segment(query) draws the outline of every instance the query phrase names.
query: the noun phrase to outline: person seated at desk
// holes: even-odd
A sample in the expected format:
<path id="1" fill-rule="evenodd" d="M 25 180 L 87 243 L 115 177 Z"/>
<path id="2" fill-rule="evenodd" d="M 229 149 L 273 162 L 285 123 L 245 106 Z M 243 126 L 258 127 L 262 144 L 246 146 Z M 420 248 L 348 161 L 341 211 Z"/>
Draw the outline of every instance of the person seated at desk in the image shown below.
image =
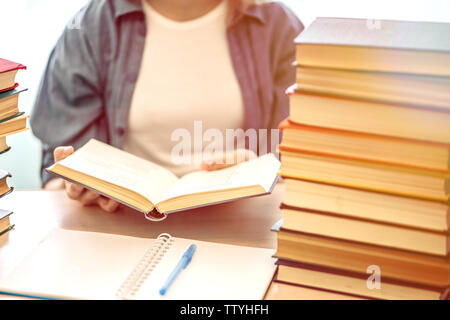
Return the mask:
<path id="1" fill-rule="evenodd" d="M 87 205 L 95 204 L 107 211 L 115 211 L 119 204 L 96 193 L 54 177 L 44 170 L 55 161 L 62 160 L 92 137 L 98 139 L 167 168 L 180 176 L 191 171 L 200 169 L 200 164 L 175 165 L 171 159 L 171 151 L 176 142 L 171 140 L 172 133 L 179 128 L 186 128 L 194 137 L 194 122 L 201 119 L 203 131 L 213 127 L 225 133 L 226 129 L 275 128 L 288 114 L 288 100 L 284 90 L 295 81 L 295 70 L 292 66 L 295 56 L 294 38 L 304 29 L 302 23 L 288 8 L 279 3 L 258 3 L 254 0 L 93 0 L 77 14 L 64 31 L 51 54 L 39 89 L 31 119 L 32 132 L 43 142 L 41 176 L 46 189 L 65 187 L 68 196 Z M 224 167 L 220 159 L 210 159 L 202 164 L 203 169 L 213 170 Z M 234 159 L 253 157 L 249 149 L 235 151 Z"/>

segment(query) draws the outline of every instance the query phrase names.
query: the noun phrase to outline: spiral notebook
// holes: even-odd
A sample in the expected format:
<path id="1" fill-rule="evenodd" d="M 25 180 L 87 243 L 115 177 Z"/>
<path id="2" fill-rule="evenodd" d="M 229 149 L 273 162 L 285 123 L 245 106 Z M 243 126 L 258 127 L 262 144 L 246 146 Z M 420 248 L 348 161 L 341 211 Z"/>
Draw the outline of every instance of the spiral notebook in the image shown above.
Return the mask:
<path id="1" fill-rule="evenodd" d="M 273 256 L 275 250 L 214 243 L 173 237 L 168 234 L 161 234 L 155 239 L 140 238 L 101 233 L 55 229 L 9 274 L 0 281 L 0 293 L 43 298 L 78 299 L 236 299 L 262 299 L 275 271 Z M 188 267 L 182 271 L 164 296 L 160 296 L 159 290 L 188 247 L 193 243 L 197 245 L 197 250 Z"/>

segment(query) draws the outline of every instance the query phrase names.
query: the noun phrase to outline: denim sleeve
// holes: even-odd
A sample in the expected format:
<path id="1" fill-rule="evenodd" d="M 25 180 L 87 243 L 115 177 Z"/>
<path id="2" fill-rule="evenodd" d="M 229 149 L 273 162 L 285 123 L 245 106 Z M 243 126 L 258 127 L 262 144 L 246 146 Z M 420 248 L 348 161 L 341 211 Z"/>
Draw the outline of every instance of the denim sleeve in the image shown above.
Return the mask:
<path id="1" fill-rule="evenodd" d="M 277 128 L 280 122 L 289 115 L 289 100 L 285 93 L 286 89 L 290 86 L 295 83 L 296 73 L 295 67 L 292 65 L 296 58 L 295 54 L 296 50 L 294 42 L 295 38 L 303 31 L 304 27 L 302 23 L 292 11 L 282 4 L 278 4 L 278 17 L 276 25 L 274 29 L 276 35 L 273 50 L 277 54 L 273 54 L 274 60 L 274 101 L 272 109 L 272 115 L 270 124 L 270 128 Z"/>
<path id="2" fill-rule="evenodd" d="M 104 114 L 102 99 L 102 81 L 99 66 L 99 52 L 95 40 L 95 36 L 100 36 L 96 30 L 91 30 L 96 27 L 90 20 L 95 19 L 95 8 L 93 2 L 79 12 L 65 29 L 51 53 L 37 95 L 31 117 L 31 126 L 33 133 L 42 141 L 42 152 L 41 177 L 44 185 L 52 176 L 43 169 L 53 163 L 53 151 L 58 146 L 71 145 L 76 148 L 83 144 L 91 137 L 106 141 L 107 137 L 107 125 Z"/>

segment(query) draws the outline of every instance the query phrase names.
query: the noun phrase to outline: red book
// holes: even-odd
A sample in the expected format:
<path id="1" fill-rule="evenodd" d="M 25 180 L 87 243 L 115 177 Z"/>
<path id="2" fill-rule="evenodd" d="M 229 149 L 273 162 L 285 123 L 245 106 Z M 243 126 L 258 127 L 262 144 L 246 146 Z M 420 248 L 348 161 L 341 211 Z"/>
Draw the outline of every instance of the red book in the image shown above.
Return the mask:
<path id="1" fill-rule="evenodd" d="M 19 63 L 14 62 L 4 59 L 0 58 L 0 92 L 1 92 L 13 89 L 17 87 L 18 85 L 15 81 L 15 77 L 18 70 L 22 69 L 26 69 L 26 66 L 23 65 Z"/>

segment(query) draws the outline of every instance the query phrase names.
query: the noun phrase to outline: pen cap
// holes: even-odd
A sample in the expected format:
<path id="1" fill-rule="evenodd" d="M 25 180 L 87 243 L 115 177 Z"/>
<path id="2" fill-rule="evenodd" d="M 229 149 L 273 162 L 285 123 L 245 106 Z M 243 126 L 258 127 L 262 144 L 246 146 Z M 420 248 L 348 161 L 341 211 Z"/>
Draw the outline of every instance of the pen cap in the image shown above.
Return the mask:
<path id="1" fill-rule="evenodd" d="M 197 248 L 195 244 L 192 244 L 188 249 L 183 255 L 183 258 L 186 259 L 185 267 L 189 264 L 196 249 Z"/>

